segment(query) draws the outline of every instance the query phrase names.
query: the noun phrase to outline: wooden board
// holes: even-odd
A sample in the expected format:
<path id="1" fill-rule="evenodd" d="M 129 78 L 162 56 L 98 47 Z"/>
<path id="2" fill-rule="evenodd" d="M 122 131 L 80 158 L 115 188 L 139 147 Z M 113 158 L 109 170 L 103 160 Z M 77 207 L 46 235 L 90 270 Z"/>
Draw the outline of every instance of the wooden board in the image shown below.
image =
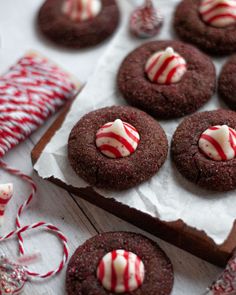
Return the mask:
<path id="1" fill-rule="evenodd" d="M 218 246 L 203 232 L 195 229 L 188 226 L 181 220 L 173 222 L 164 222 L 145 213 L 144 213 L 120 203 L 113 199 L 108 199 L 100 195 L 93 190 L 92 187 L 79 189 L 68 185 L 57 179 L 52 177 L 48 179 L 57 185 L 99 207 L 137 226 L 158 237 L 207 261 L 220 266 L 224 266 L 236 247 L 236 222 L 235 222 L 232 230 L 227 240 L 222 245 Z M 33 164 L 36 163 L 45 147 L 55 133 L 61 126 L 70 107 L 70 105 L 68 105 L 51 126 L 36 145 L 32 151 L 31 156 Z"/>

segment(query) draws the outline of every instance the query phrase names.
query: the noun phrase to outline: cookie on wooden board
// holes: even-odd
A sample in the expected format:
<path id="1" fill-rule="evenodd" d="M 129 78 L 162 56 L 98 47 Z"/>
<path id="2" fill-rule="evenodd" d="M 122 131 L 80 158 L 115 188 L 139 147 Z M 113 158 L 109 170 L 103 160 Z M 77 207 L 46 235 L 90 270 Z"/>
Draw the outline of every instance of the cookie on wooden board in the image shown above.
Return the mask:
<path id="1" fill-rule="evenodd" d="M 156 118 L 167 119 L 179 117 L 192 113 L 199 108 L 211 98 L 215 90 L 216 84 L 216 77 L 215 68 L 210 58 L 192 46 L 178 41 L 173 41 L 155 41 L 147 43 L 138 48 L 133 51 L 125 58 L 120 67 L 117 78 L 118 87 L 120 91 L 129 104 L 145 111 Z"/>
<path id="2" fill-rule="evenodd" d="M 175 132 L 172 140 L 171 151 L 172 158 L 177 168 L 181 174 L 189 180 L 209 190 L 222 191 L 228 191 L 236 188 L 236 113 L 232 111 L 220 109 L 220 110 L 197 113 L 186 118 L 182 122 L 178 127 Z"/>
<path id="3" fill-rule="evenodd" d="M 158 122 L 144 112 L 128 106 L 114 106 L 95 110 L 83 116 L 73 128 L 70 134 L 68 142 L 68 155 L 70 163 L 76 173 L 91 185 L 101 188 L 119 190 L 127 189 L 135 186 L 149 179 L 158 172 L 167 157 L 168 145 L 167 139 L 164 131 Z"/>

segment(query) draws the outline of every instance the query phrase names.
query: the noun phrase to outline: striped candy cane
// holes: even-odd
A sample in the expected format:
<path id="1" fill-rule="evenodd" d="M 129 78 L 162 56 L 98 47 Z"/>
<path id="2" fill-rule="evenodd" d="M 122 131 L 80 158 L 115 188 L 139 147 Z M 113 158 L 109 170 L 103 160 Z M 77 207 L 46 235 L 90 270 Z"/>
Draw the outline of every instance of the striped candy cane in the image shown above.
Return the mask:
<path id="1" fill-rule="evenodd" d="M 63 245 L 63 256 L 61 261 L 58 267 L 54 270 L 49 271 L 45 274 L 41 274 L 33 272 L 28 269 L 26 271 L 28 276 L 33 277 L 41 278 L 42 279 L 51 277 L 55 275 L 61 271 L 67 263 L 69 254 L 69 250 L 67 242 L 67 239 L 63 233 L 55 226 L 51 224 L 42 221 L 35 223 L 31 225 L 21 226 L 20 219 L 21 215 L 31 202 L 36 193 L 37 188 L 32 178 L 24 174 L 20 171 L 16 169 L 10 167 L 4 162 L 0 160 L 0 167 L 7 171 L 9 173 L 19 177 L 23 180 L 27 182 L 31 185 L 32 190 L 29 196 L 26 200 L 20 207 L 17 213 L 16 220 L 16 228 L 18 229 L 12 231 L 6 235 L 0 238 L 0 242 L 7 240 L 11 238 L 16 235 L 17 235 L 19 242 L 19 251 L 21 256 L 25 253 L 24 246 L 24 241 L 22 235 L 26 231 L 38 229 L 42 229 L 51 231 L 55 233 L 61 241 Z"/>

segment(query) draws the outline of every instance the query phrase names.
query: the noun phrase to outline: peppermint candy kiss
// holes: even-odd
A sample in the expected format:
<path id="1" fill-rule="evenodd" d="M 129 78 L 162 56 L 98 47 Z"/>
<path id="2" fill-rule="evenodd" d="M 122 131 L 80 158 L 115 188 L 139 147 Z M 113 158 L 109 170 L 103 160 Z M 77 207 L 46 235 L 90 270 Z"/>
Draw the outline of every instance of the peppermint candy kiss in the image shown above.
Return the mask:
<path id="1" fill-rule="evenodd" d="M 199 9 L 200 14 L 204 22 L 212 26 L 217 27 L 225 27 L 235 23 L 236 21 L 236 1 L 234 0 L 202 0 Z"/>
<path id="2" fill-rule="evenodd" d="M 205 130 L 202 134 L 199 140 L 199 147 L 202 152 L 207 156 L 213 160 L 218 161 L 224 161 L 234 159 L 236 156 L 236 130 L 235 130 L 231 128 L 226 125 L 219 125 L 208 128 L 206 131 Z"/>
<path id="3" fill-rule="evenodd" d="M 93 18 L 97 15 L 98 15 L 101 10 L 102 7 L 101 0 L 64 0 L 64 2 L 62 8 L 62 12 L 72 20 L 75 21 L 84 21 L 89 20 Z"/>
<path id="4" fill-rule="evenodd" d="M 163 22 L 163 18 L 161 14 L 160 15 L 160 11 L 155 8 L 151 0 L 146 0 L 144 5 L 136 9 L 135 10 L 131 15 L 130 20 L 130 29 L 131 33 L 137 37 L 144 38 L 149 38 L 155 36 L 159 31 Z"/>
<path id="5" fill-rule="evenodd" d="M 134 153 L 137 148 L 140 138 L 139 134 L 135 128 L 131 125 L 118 119 L 113 122 L 110 122 L 101 127 L 98 131 L 96 135 L 96 145 L 99 150 L 105 155 L 110 158 L 119 158 L 126 157 Z"/>
<path id="6" fill-rule="evenodd" d="M 116 293 L 131 292 L 135 290 L 141 286 L 144 280 L 145 271 L 144 269 L 144 265 L 140 258 L 134 253 L 123 250 L 115 250 L 105 255 L 100 262 L 97 269 L 97 277 L 105 289 Z"/>
<path id="7" fill-rule="evenodd" d="M 145 67 L 145 71 L 150 81 L 159 84 L 164 84 L 166 85 L 179 82 L 187 70 L 187 65 L 185 60 L 178 53 L 174 52 L 173 48 L 169 47 L 164 51 L 160 51 L 153 54 L 148 60 Z"/>
<path id="8" fill-rule="evenodd" d="M 9 183 L 10 184 L 1 184 L 0 187 L 0 227 L 3 223 L 3 221 L 6 207 L 8 203 L 12 197 L 13 193 L 13 184 Z"/>

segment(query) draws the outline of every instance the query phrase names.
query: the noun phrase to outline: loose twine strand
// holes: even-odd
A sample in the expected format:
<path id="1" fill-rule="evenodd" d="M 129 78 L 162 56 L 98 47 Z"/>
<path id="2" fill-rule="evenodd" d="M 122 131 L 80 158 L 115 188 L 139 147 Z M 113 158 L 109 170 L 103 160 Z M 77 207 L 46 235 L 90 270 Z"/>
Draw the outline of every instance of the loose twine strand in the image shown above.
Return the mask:
<path id="1" fill-rule="evenodd" d="M 61 242 L 63 247 L 63 256 L 57 268 L 54 270 L 49 271 L 43 274 L 37 273 L 38 272 L 33 272 L 26 268 L 26 272 L 29 277 L 34 277 L 42 279 L 48 278 L 52 277 L 57 274 L 63 269 L 66 264 L 68 260 L 69 255 L 69 251 L 67 239 L 63 233 L 55 226 L 52 224 L 42 221 L 28 225 L 22 226 L 20 220 L 23 213 L 27 208 L 35 196 L 37 189 L 36 185 L 32 178 L 18 170 L 10 167 L 4 162 L 0 160 L 0 167 L 9 173 L 16 176 L 20 178 L 31 186 L 31 192 L 29 196 L 21 206 L 19 207 L 16 218 L 16 229 L 10 232 L 4 236 L 0 237 L 0 242 L 5 241 L 15 236 L 19 237 L 18 238 L 19 246 L 19 251 L 20 255 L 25 255 L 24 240 L 22 234 L 27 231 L 39 229 L 47 230 L 53 232 L 58 238 Z"/>

